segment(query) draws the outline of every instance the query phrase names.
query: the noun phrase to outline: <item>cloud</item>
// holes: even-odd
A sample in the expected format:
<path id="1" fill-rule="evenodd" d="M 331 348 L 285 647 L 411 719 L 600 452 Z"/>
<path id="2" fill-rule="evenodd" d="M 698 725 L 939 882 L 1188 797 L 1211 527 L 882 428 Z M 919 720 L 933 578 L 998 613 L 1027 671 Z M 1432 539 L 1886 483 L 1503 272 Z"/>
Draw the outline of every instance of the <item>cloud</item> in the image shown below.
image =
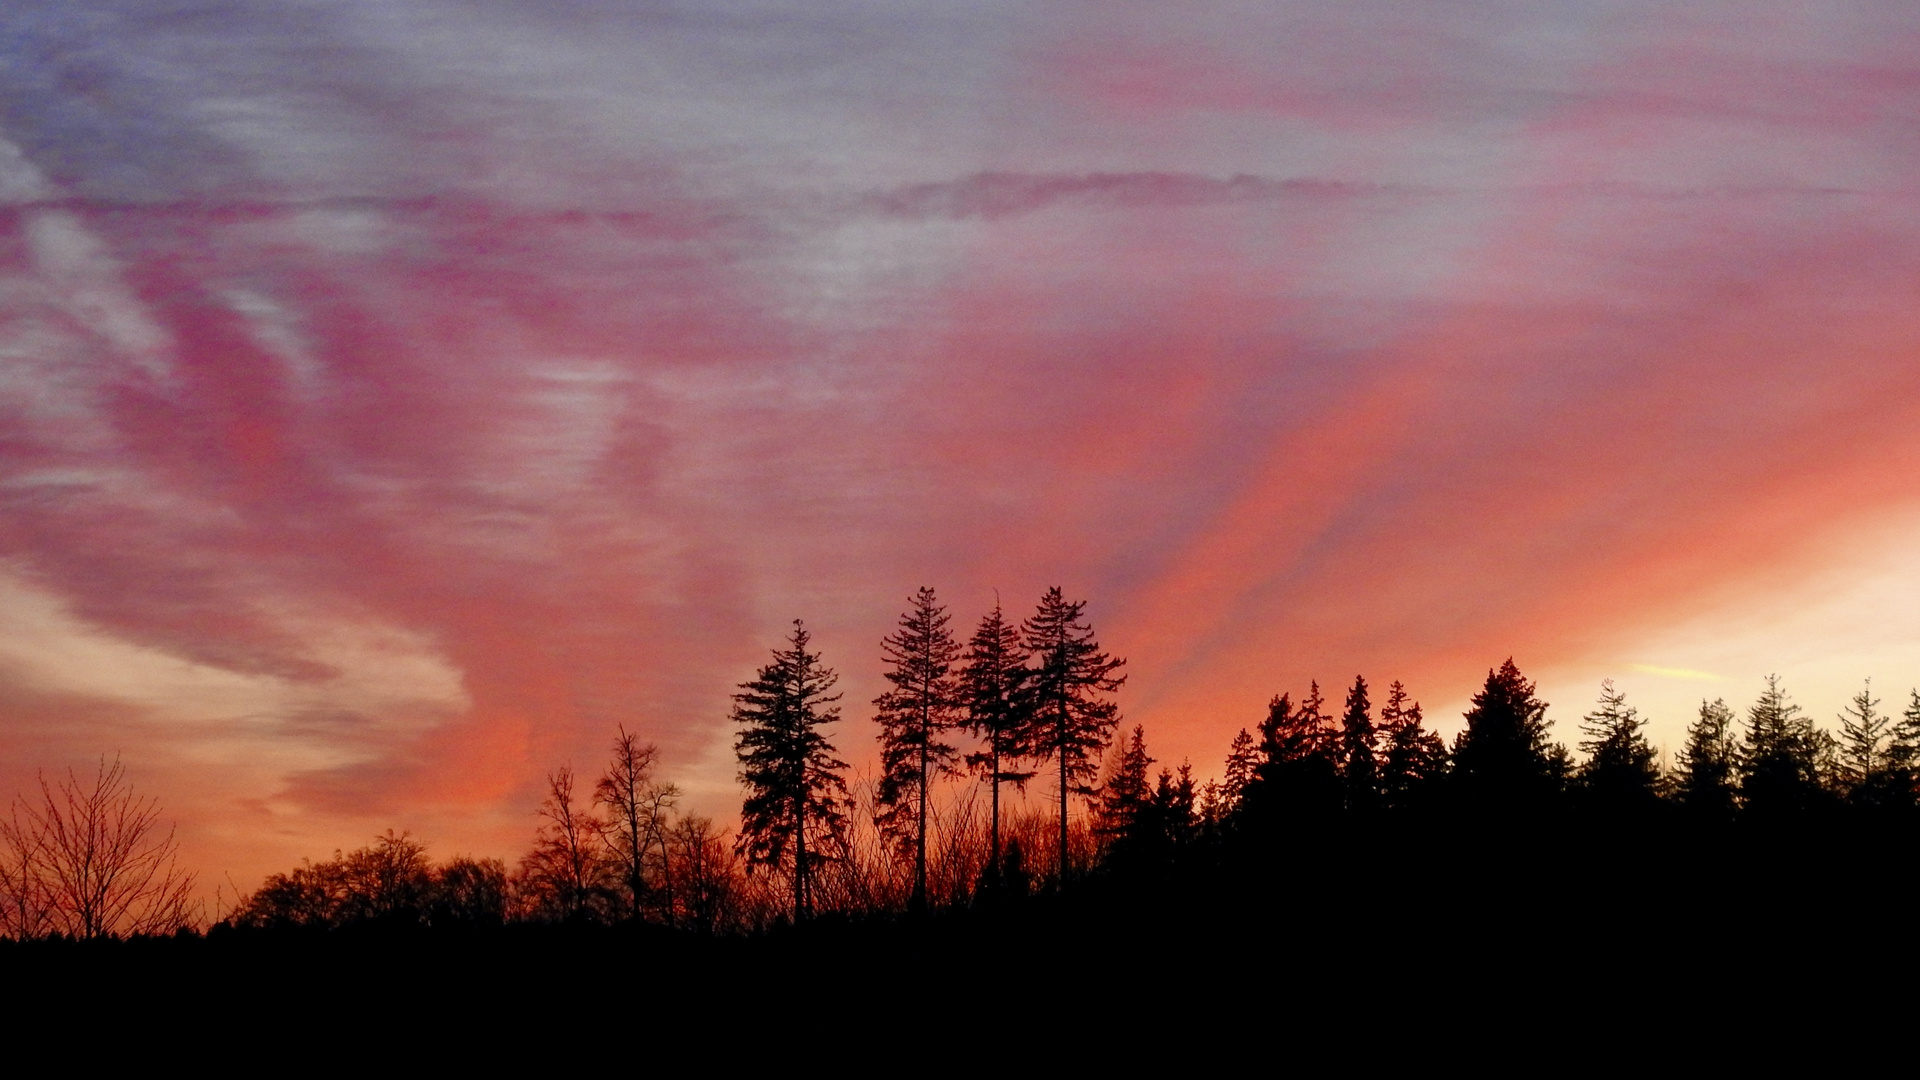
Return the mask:
<path id="1" fill-rule="evenodd" d="M 219 26 L 186 27 L 98 3 L 57 18 L 36 7 L 32 41 L 71 44 L 110 23 L 112 44 L 37 53 L 0 125 L 17 154 L 0 156 L 0 556 L 34 620 L 6 628 L 7 758 L 58 763 L 137 746 L 205 842 L 251 874 L 404 827 L 450 850 L 512 853 L 549 768 L 593 769 L 617 723 L 643 734 L 712 814 L 730 811 L 728 695 L 800 616 L 844 677 L 846 754 L 863 755 L 880 640 L 915 587 L 935 584 L 965 627 L 1000 595 L 1011 614 L 1060 583 L 1134 673 L 1122 704 L 1166 759 L 1208 764 L 1275 690 L 1400 677 L 1429 705 L 1462 696 L 1499 659 L 1575 674 L 1690 652 L 1637 648 L 1652 627 L 1738 598 L 1753 582 L 1844 562 L 1834 541 L 1906 506 L 1916 460 L 1914 144 L 1900 125 L 1917 103 L 1897 49 L 1914 28 L 1851 8 L 1713 39 L 1731 8 L 1648 30 L 1641 9 L 1207 9 L 1176 28 L 1143 6 L 1091 24 L 1063 15 L 804 8 L 770 32 L 751 7 L 629 18 L 597 9 L 342 5 L 320 13 L 241 4 Z"/>

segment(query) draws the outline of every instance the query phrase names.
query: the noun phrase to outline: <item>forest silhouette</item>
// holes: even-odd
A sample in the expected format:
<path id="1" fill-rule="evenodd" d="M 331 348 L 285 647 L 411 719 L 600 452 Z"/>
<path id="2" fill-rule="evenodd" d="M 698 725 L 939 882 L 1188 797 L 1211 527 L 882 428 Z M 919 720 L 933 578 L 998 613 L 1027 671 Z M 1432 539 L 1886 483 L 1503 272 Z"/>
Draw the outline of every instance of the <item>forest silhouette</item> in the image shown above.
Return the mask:
<path id="1" fill-rule="evenodd" d="M 549 774 L 530 847 L 517 862 L 461 856 L 435 862 L 423 840 L 390 830 L 364 847 L 279 872 L 220 912 L 196 913 L 151 799 L 136 798 L 118 763 L 103 763 L 96 783 L 42 784 L 38 799 L 17 799 L 0 835 L 0 925 L 13 951 L 120 945 L 189 965 L 210 956 L 333 955 L 404 947 L 534 968 L 562 956 L 583 973 L 621 950 L 703 970 L 713 980 L 763 977 L 831 955 L 885 967 L 900 949 L 949 949 L 981 981 L 1050 955 L 1063 963 L 1103 939 L 1141 950 L 1284 954 L 1304 964 L 1444 965 L 1496 939 L 1512 950 L 1538 947 L 1558 919 L 1587 946 L 1641 950 L 1653 937 L 1710 922 L 1715 940 L 1740 940 L 1788 912 L 1887 910 L 1911 897 L 1911 846 L 1920 833 L 1920 690 L 1895 714 L 1864 686 L 1830 732 L 1795 705 L 1776 676 L 1746 709 L 1704 700 L 1670 769 L 1645 738 L 1645 721 L 1609 681 L 1579 720 L 1573 749 L 1557 738 L 1546 704 L 1511 658 L 1490 669 L 1451 745 L 1434 732 L 1407 687 L 1354 678 L 1337 705 L 1317 682 L 1279 694 L 1231 740 L 1216 778 L 1154 759 L 1146 730 L 1123 723 L 1124 660 L 1103 652 L 1081 603 L 1052 588 L 1018 626 L 995 607 L 962 644 L 932 589 L 920 589 L 880 648 L 888 689 L 872 703 L 879 773 L 851 776 L 838 681 L 801 622 L 734 696 L 731 712 L 743 799 L 738 829 L 686 812 L 654 749 L 620 727 L 596 776 L 563 765 Z M 1013 810 L 1003 791 L 1039 786 L 1041 799 Z M 75 822 L 88 822 L 94 854 L 75 854 Z"/>

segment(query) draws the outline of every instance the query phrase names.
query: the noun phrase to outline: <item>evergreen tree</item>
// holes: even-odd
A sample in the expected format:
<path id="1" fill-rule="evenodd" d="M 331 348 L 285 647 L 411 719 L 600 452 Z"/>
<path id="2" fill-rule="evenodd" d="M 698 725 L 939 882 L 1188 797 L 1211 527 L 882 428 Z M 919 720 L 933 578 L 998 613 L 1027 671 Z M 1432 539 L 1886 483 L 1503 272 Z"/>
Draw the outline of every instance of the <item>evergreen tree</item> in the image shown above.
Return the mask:
<path id="1" fill-rule="evenodd" d="M 1911 690 L 1909 703 L 1890 733 L 1888 752 L 1889 795 L 1892 805 L 1912 810 L 1920 800 L 1920 689 Z"/>
<path id="2" fill-rule="evenodd" d="M 1740 757 L 1741 795 L 1746 809 L 1761 816 L 1776 816 L 1804 810 L 1815 804 L 1820 794 L 1820 770 L 1821 740 L 1811 721 L 1781 688 L 1779 676 L 1769 674 L 1762 695 L 1749 710 Z"/>
<path id="3" fill-rule="evenodd" d="M 1116 673 L 1126 662 L 1101 652 L 1092 628 L 1080 621 L 1085 602 L 1065 602 L 1060 587 L 1053 587 L 1043 596 L 1035 615 L 1023 623 L 1024 645 L 1035 663 L 1030 675 L 1034 730 L 1033 750 L 1053 760 L 1058 770 L 1058 825 L 1057 884 L 1064 884 L 1069 872 L 1068 815 L 1069 794 L 1092 795 L 1099 754 L 1104 750 L 1119 719 L 1118 706 L 1104 696 L 1119 691 L 1126 677 Z"/>
<path id="4" fill-rule="evenodd" d="M 1167 843 L 1176 850 L 1192 842 L 1196 836 L 1199 819 L 1197 808 L 1197 790 L 1193 780 L 1190 763 L 1183 761 L 1177 772 L 1170 775 L 1164 768 L 1159 774 L 1151 804 L 1156 819 Z"/>
<path id="5" fill-rule="evenodd" d="M 1016 768 L 1029 753 L 1032 714 L 1027 657 L 1017 628 L 1004 620 L 999 604 L 984 617 L 972 637 L 960 675 L 960 692 L 966 708 L 966 726 L 982 742 L 981 748 L 965 757 L 968 766 L 988 780 L 991 790 L 989 882 L 998 881 L 1002 863 L 1000 786 L 1010 782 L 1022 791 L 1034 772 Z"/>
<path id="6" fill-rule="evenodd" d="M 1535 698 L 1535 685 L 1524 678 L 1510 658 L 1496 671 L 1490 671 L 1483 689 L 1471 699 L 1472 707 L 1465 715 L 1466 727 L 1458 734 L 1453 751 L 1455 783 L 1469 803 L 1485 809 L 1514 809 L 1555 796 L 1563 785 L 1566 771 L 1566 750 L 1549 739 L 1550 722 L 1545 718 L 1547 704 Z"/>
<path id="7" fill-rule="evenodd" d="M 1686 743 L 1680 754 L 1677 792 L 1681 803 L 1691 811 L 1718 820 L 1730 819 L 1735 807 L 1740 756 L 1734 733 L 1735 713 L 1721 698 L 1709 703 L 1703 699 L 1697 719 L 1688 729 Z"/>
<path id="8" fill-rule="evenodd" d="M 1424 729 L 1422 709 L 1418 702 L 1410 702 L 1403 684 L 1397 680 L 1390 685 L 1388 699 L 1381 709 L 1379 731 L 1386 745 L 1380 768 L 1380 784 L 1386 806 L 1400 810 L 1414 804 L 1419 792 L 1443 774 L 1447 763 L 1447 749 L 1439 735 Z"/>
<path id="9" fill-rule="evenodd" d="M 1744 806 L 1761 815 L 1804 809 L 1809 806 L 1818 787 L 1817 749 L 1812 723 L 1781 687 L 1779 676 L 1770 674 L 1760 698 L 1749 708 L 1741 748 L 1741 790 Z"/>
<path id="10" fill-rule="evenodd" d="M 1348 810 L 1369 811 L 1377 806 L 1379 795 L 1378 763 L 1376 757 L 1377 735 L 1371 716 L 1368 689 L 1363 677 L 1358 676 L 1347 695 L 1342 722 L 1340 749 Z"/>
<path id="11" fill-rule="evenodd" d="M 1230 813 L 1238 804 L 1248 784 L 1253 780 L 1259 759 L 1253 740 L 1247 729 L 1242 728 L 1232 741 L 1226 762 L 1219 797 L 1223 805 L 1222 813 Z"/>
<path id="12" fill-rule="evenodd" d="M 1176 772 L 1162 768 L 1115 850 L 1116 862 L 1122 865 L 1130 863 L 1137 867 L 1169 867 L 1180 851 L 1194 841 L 1198 831 L 1197 794 L 1190 765 L 1184 762 Z"/>
<path id="13" fill-rule="evenodd" d="M 1849 800 L 1860 806 L 1882 807 L 1896 801 L 1897 780 L 1893 764 L 1893 746 L 1895 731 L 1893 717 L 1878 711 L 1879 701 L 1871 696 L 1870 678 L 1839 717 L 1842 733 L 1839 741 L 1838 754 L 1843 785 Z"/>
<path id="14" fill-rule="evenodd" d="M 1155 760 L 1146 753 L 1143 727 L 1135 726 L 1129 741 L 1116 749 L 1108 774 L 1099 791 L 1096 808 L 1096 832 L 1109 843 L 1115 842 L 1133 830 L 1136 820 L 1147 806 L 1152 793 L 1148 770 Z"/>
<path id="15" fill-rule="evenodd" d="M 1344 803 L 1338 763 L 1339 740 L 1323 710 L 1324 700 L 1315 681 L 1305 699 L 1297 709 L 1285 692 L 1270 701 L 1267 717 L 1259 724 L 1260 738 L 1253 778 L 1243 791 L 1242 818 L 1256 828 L 1270 830 L 1290 825 L 1299 816 L 1320 816 L 1339 808 Z"/>
<path id="16" fill-rule="evenodd" d="M 747 788 L 736 851 L 746 857 L 750 866 L 769 866 L 788 870 L 792 882 L 794 919 L 799 922 L 812 912 L 812 873 L 826 858 L 820 842 L 838 833 L 844 822 L 846 787 L 842 774 L 846 767 L 821 729 L 839 719 L 838 694 L 829 694 L 838 674 L 820 664 L 820 655 L 808 651 L 810 636 L 800 620 L 795 620 L 788 649 L 774 651 L 773 660 L 733 696 L 732 721 L 741 726 L 735 742 L 741 781 Z"/>
<path id="17" fill-rule="evenodd" d="M 881 753 L 881 774 L 877 797 L 881 812 L 875 823 L 913 856 L 915 872 L 911 904 L 916 911 L 924 908 L 927 900 L 927 841 L 929 788 L 936 775 L 952 774 L 956 748 L 943 740 L 946 733 L 961 723 L 961 688 L 953 669 L 960 652 L 948 629 L 949 618 L 930 587 L 922 587 L 910 601 L 912 609 L 901 616 L 897 631 L 883 639 L 883 653 L 890 667 L 884 674 L 892 688 L 874 700 Z"/>
<path id="18" fill-rule="evenodd" d="M 1656 752 L 1643 736 L 1645 723 L 1609 680 L 1602 680 L 1599 707 L 1582 718 L 1581 727 L 1584 737 L 1579 748 L 1588 756 L 1579 773 L 1580 790 L 1593 807 L 1610 812 L 1645 812 L 1658 798 L 1660 778 Z"/>

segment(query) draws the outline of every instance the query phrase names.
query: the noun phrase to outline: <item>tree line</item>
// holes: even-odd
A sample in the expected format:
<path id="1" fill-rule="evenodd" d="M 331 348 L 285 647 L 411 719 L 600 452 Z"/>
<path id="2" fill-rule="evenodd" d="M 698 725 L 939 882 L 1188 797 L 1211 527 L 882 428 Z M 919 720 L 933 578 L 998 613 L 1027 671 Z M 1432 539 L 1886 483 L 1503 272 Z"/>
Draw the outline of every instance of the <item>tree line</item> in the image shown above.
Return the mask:
<path id="1" fill-rule="evenodd" d="M 369 846 L 272 876 L 220 919 L 229 928 L 325 929 L 368 924 L 480 929 L 513 923 L 650 924 L 704 934 L 751 932 L 829 912 L 867 914 L 1016 906 L 1043 892 L 1197 878 L 1226 867 L 1305 870 L 1299 854 L 1314 838 L 1426 827 L 1429 848 L 1457 847 L 1521 822 L 1633 831 L 1651 823 L 1733 829 L 1859 821 L 1920 825 L 1920 690 L 1894 714 L 1865 685 L 1830 731 L 1813 722 L 1772 675 L 1743 714 L 1722 700 L 1703 701 L 1670 768 L 1645 737 L 1646 722 L 1609 681 L 1580 720 L 1573 749 L 1554 738 L 1547 705 L 1511 659 L 1489 671 L 1451 744 L 1427 727 L 1422 707 L 1397 680 L 1377 703 L 1375 687 L 1357 676 L 1336 706 L 1313 681 L 1304 694 L 1280 693 L 1232 740 L 1218 776 L 1197 782 L 1189 763 L 1157 769 L 1141 726 L 1118 738 L 1125 661 L 1103 652 L 1079 602 L 1050 588 L 1030 616 L 1015 623 L 996 604 L 962 645 L 932 588 L 920 588 L 881 645 L 887 690 L 872 702 L 880 766 L 874 776 L 853 777 L 831 735 L 842 706 L 836 679 L 801 622 L 731 699 L 743 803 L 737 832 L 680 810 L 681 789 L 656 775 L 658 751 L 621 727 L 602 770 L 589 780 L 565 766 L 548 775 L 532 846 L 518 862 L 460 857 L 435 864 L 419 840 L 389 831 Z M 157 833 L 157 806 L 133 798 L 118 764 L 103 765 L 97 784 L 43 785 L 39 804 L 16 801 L 0 867 L 6 936 L 105 936 L 168 931 L 189 924 L 190 879 L 173 869 L 170 837 Z M 90 801 L 136 826 L 129 872 L 111 903 L 87 901 L 54 870 Z M 1010 810 L 1003 793 L 1046 782 L 1049 807 Z"/>

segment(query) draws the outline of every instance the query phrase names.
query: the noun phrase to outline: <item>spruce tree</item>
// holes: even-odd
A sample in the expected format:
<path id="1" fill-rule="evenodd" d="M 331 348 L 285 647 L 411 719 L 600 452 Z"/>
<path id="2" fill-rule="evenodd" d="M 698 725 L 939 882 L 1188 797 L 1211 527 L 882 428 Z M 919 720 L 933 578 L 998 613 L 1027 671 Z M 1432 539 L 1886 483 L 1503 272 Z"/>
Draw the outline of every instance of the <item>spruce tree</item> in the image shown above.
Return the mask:
<path id="1" fill-rule="evenodd" d="M 1846 797 L 1856 805 L 1878 807 L 1894 802 L 1893 746 L 1895 730 L 1892 717 L 1878 711 L 1879 701 L 1871 696 L 1870 678 L 1839 717 L 1842 732 L 1837 749 Z"/>
<path id="2" fill-rule="evenodd" d="M 1820 739 L 1811 722 L 1781 687 L 1778 675 L 1769 674 L 1761 696 L 1749 710 L 1740 755 L 1741 797 L 1746 810 L 1763 817 L 1774 817 L 1806 810 L 1815 803 L 1820 793 Z"/>
<path id="3" fill-rule="evenodd" d="M 1145 751 L 1143 727 L 1135 726 L 1129 741 L 1117 749 L 1106 777 L 1100 788 L 1096 804 L 1096 832 L 1109 844 L 1116 842 L 1133 830 L 1137 819 L 1147 805 L 1152 792 L 1149 770 L 1155 760 Z"/>
<path id="4" fill-rule="evenodd" d="M 1347 695 L 1340 736 L 1340 750 L 1347 809 L 1368 812 L 1377 806 L 1379 795 L 1379 771 L 1376 757 L 1377 733 L 1371 717 L 1367 686 L 1363 677 L 1358 676 Z"/>
<path id="5" fill-rule="evenodd" d="M 746 857 L 750 867 L 769 866 L 790 872 L 795 922 L 805 919 L 813 908 L 812 878 L 816 867 L 827 860 L 821 843 L 839 832 L 844 823 L 845 766 L 821 729 L 839 719 L 838 694 L 829 694 L 838 674 L 821 664 L 819 654 L 808 651 L 810 635 L 796 618 L 787 649 L 773 651 L 773 659 L 733 696 L 732 721 L 740 726 L 735 745 L 740 768 L 739 779 L 747 788 L 735 850 Z"/>
<path id="6" fill-rule="evenodd" d="M 1385 803 L 1389 808 L 1404 809 L 1414 804 L 1423 790 L 1443 774 L 1447 763 L 1446 745 L 1438 734 L 1424 729 L 1420 703 L 1410 701 L 1403 684 L 1397 680 L 1390 685 L 1387 701 L 1381 708 L 1379 730 L 1386 747 L 1381 760 L 1380 783 Z"/>
<path id="7" fill-rule="evenodd" d="M 1321 816 L 1338 809 L 1344 802 L 1338 763 L 1339 740 L 1323 710 L 1324 702 L 1316 682 L 1311 682 L 1308 697 L 1296 708 L 1287 693 L 1278 694 L 1269 703 L 1267 716 L 1259 725 L 1260 737 L 1253 777 L 1242 796 L 1241 817 L 1258 831 L 1288 828 L 1301 816 Z"/>
<path id="8" fill-rule="evenodd" d="M 1709 703 L 1703 699 L 1697 719 L 1689 726 L 1686 743 L 1680 754 L 1676 790 L 1680 801 L 1689 811 L 1714 820 L 1727 820 L 1735 810 L 1740 756 L 1734 732 L 1735 712 L 1721 698 Z"/>
<path id="9" fill-rule="evenodd" d="M 1483 689 L 1471 699 L 1472 707 L 1465 715 L 1466 726 L 1457 737 L 1453 751 L 1455 783 L 1469 804 L 1484 809 L 1515 809 L 1552 798 L 1565 783 L 1566 751 L 1549 739 L 1550 723 L 1545 717 L 1547 704 L 1535 696 L 1535 685 L 1524 678 L 1510 658 L 1496 671 L 1490 671 Z"/>
<path id="10" fill-rule="evenodd" d="M 914 857 L 914 883 L 911 904 L 918 911 L 927 903 L 927 835 L 930 786 L 937 775 L 952 773 L 957 750 L 943 737 L 961 721 L 961 691 L 953 669 L 960 652 L 948 628 L 949 618 L 930 587 L 923 587 L 910 599 L 911 609 L 902 615 L 897 631 L 883 639 L 882 648 L 890 669 L 884 673 L 892 688 L 875 699 L 881 766 L 876 824 Z"/>
<path id="11" fill-rule="evenodd" d="M 1030 684 L 1034 726 L 1033 750 L 1053 760 L 1058 772 L 1058 847 L 1055 885 L 1064 885 L 1069 873 L 1069 794 L 1093 795 L 1099 757 L 1119 720 L 1118 706 L 1106 698 L 1124 685 L 1125 675 L 1116 673 L 1126 662 L 1101 651 L 1091 627 L 1081 621 L 1085 602 L 1066 602 L 1059 587 L 1049 588 L 1034 615 L 1023 623 L 1024 645 L 1033 661 Z"/>
<path id="12" fill-rule="evenodd" d="M 1910 702 L 1894 725 L 1890 736 L 1888 749 L 1889 797 L 1893 805 L 1910 810 L 1920 803 L 1920 688 L 1910 691 Z"/>
<path id="13" fill-rule="evenodd" d="M 959 680 L 968 729 L 981 741 L 980 749 L 965 756 L 966 765 L 988 780 L 991 791 L 990 836 L 988 883 L 998 882 L 1002 867 L 1000 786 L 1010 782 L 1022 791 L 1034 772 L 1016 767 L 1029 755 L 1032 713 L 1026 653 L 1017 627 L 1005 621 L 999 604 L 982 620 L 970 641 Z"/>
<path id="14" fill-rule="evenodd" d="M 1253 778 L 1258 759 L 1253 739 L 1247 729 L 1242 728 L 1233 739 L 1225 765 L 1219 798 L 1222 805 L 1221 814 L 1229 813 L 1238 805 L 1247 786 Z"/>
<path id="15" fill-rule="evenodd" d="M 1583 716 L 1580 724 L 1584 737 L 1579 745 L 1587 757 L 1579 772 L 1580 791 L 1591 807 L 1607 813 L 1644 812 L 1658 799 L 1660 776 L 1656 752 L 1644 737 L 1645 723 L 1609 680 L 1602 680 L 1598 709 Z"/>

